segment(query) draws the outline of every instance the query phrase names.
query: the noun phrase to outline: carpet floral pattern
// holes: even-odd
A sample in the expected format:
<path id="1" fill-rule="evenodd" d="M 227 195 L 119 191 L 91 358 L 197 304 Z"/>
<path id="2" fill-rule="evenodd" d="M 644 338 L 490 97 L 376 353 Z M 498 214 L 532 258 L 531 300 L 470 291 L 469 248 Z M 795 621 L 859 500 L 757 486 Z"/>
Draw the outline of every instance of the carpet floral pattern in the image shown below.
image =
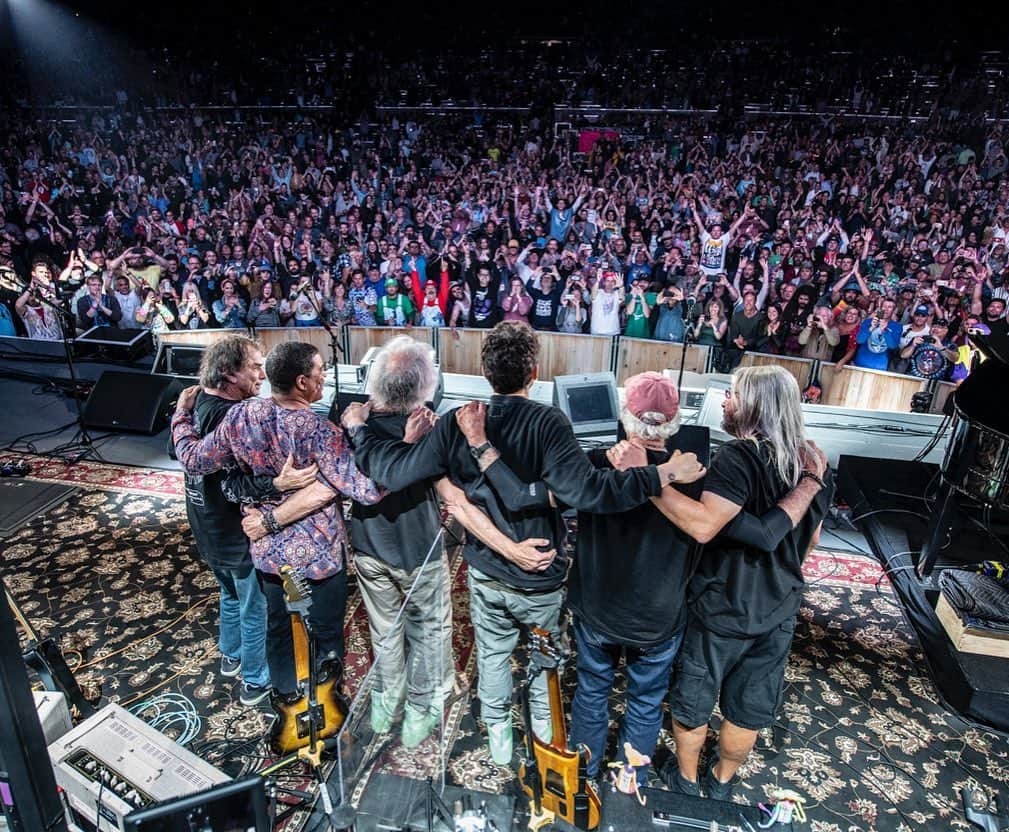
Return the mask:
<path id="1" fill-rule="evenodd" d="M 966 724 L 943 708 L 925 671 L 921 653 L 878 566 L 866 557 L 817 552 L 807 560 L 807 588 L 788 668 L 779 724 L 763 733 L 743 772 L 736 800 L 751 803 L 765 801 L 776 787 L 792 788 L 805 795 L 812 832 L 848 832 L 852 830 L 969 829 L 959 805 L 959 790 L 968 785 L 988 796 L 1009 791 L 1009 738 Z M 56 638 L 81 682 L 101 685 L 103 700 L 133 706 L 161 692 L 181 693 L 194 703 L 202 725 L 192 748 L 206 750 L 212 762 L 215 743 L 250 738 L 244 757 L 225 761 L 234 769 L 252 769 L 263 763 L 263 748 L 253 742 L 267 727 L 268 714 L 239 706 L 235 684 L 219 675 L 216 642 L 216 583 L 194 550 L 186 521 L 179 474 L 90 464 L 68 468 L 58 462 L 39 462 L 32 478 L 74 483 L 82 488 L 65 503 L 37 518 L 6 541 L 3 560 L 6 584 L 40 633 Z M 478 706 L 463 691 L 446 711 L 447 780 L 480 791 L 516 793 L 515 770 L 492 763 L 478 716 Z M 455 658 L 463 689 L 474 683 L 475 664 L 463 565 L 456 557 L 452 570 Z M 369 756 L 384 770 L 425 777 L 438 759 L 436 742 L 404 754 L 394 738 L 370 739 Z M 363 606 L 352 587 L 347 626 L 347 684 L 352 694 L 370 669 L 370 641 Z M 660 766 L 675 749 L 670 731 L 664 729 L 654 761 Z M 618 695 L 611 702 L 612 734 L 622 711 Z M 568 699 L 575 685 L 572 667 L 563 678 Z M 286 829 L 301 826 L 297 816 Z"/>

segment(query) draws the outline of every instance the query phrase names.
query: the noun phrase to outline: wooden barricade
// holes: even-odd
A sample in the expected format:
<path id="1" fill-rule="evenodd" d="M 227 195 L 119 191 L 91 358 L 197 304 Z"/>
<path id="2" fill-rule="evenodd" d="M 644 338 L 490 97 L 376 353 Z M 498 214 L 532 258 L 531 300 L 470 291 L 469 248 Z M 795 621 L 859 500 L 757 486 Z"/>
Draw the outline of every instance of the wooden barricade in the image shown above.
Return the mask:
<path id="1" fill-rule="evenodd" d="M 800 391 L 805 391 L 809 383 L 813 363 L 812 359 L 799 357 L 774 355 L 747 351 L 743 355 L 740 363 L 740 367 L 765 366 L 779 366 L 785 369 L 796 379 Z"/>
<path id="2" fill-rule="evenodd" d="M 682 351 L 682 344 L 671 342 L 621 337 L 618 344 L 616 373 L 617 384 L 622 386 L 627 378 L 645 371 L 661 371 L 667 369 L 679 370 Z M 709 347 L 698 345 L 690 345 L 687 349 L 684 366 L 685 370 L 704 374 L 707 363 Z M 605 365 L 597 369 L 606 369 Z"/>
<path id="3" fill-rule="evenodd" d="M 889 372 L 846 366 L 839 370 L 831 362 L 820 362 L 820 380 L 823 393 L 822 404 L 881 411 L 909 412 L 913 394 L 927 388 L 927 380 Z"/>
<path id="4" fill-rule="evenodd" d="M 448 328 L 441 328 L 439 332 L 439 364 L 442 372 L 481 376 L 481 349 L 489 330 L 481 329 L 458 329 L 454 332 Z"/>
<path id="5" fill-rule="evenodd" d="M 434 346 L 434 338 L 433 329 L 426 327 L 365 327 L 351 326 L 346 328 L 349 344 L 347 354 L 343 359 L 343 363 L 352 364 L 358 364 L 371 347 L 380 347 L 396 336 L 405 335 L 430 346 Z"/>
<path id="6" fill-rule="evenodd" d="M 329 334 L 322 327 L 282 327 L 278 328 L 256 328 L 256 338 L 262 345 L 264 353 L 268 353 L 273 347 L 282 342 L 295 341 L 310 342 L 318 348 L 325 362 L 329 363 L 332 359 Z M 245 329 L 206 329 L 164 332 L 159 336 L 162 343 L 172 344 L 182 346 L 209 345 L 225 337 L 237 334 L 247 334 Z"/>

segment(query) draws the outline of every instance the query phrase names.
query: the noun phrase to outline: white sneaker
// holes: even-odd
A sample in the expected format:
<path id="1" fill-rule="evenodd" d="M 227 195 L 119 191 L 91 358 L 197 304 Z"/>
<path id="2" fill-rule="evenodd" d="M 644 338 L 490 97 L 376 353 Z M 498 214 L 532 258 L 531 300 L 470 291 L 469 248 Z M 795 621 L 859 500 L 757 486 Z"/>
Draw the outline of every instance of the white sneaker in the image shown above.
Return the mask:
<path id="1" fill-rule="evenodd" d="M 511 720 L 507 719 L 503 721 L 487 725 L 490 751 L 492 759 L 496 764 L 501 766 L 510 765 L 513 757 L 513 736 Z"/>

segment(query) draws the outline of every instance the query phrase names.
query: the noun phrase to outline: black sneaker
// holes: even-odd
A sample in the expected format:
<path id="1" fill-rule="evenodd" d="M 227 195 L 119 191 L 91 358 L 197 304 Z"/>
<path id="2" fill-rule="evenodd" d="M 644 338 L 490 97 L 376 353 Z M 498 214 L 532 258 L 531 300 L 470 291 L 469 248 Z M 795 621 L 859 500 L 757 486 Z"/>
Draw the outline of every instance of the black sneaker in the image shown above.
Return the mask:
<path id="1" fill-rule="evenodd" d="M 250 707 L 257 705 L 266 699 L 270 694 L 270 688 L 267 686 L 258 686 L 243 682 L 241 686 L 241 691 L 239 699 L 240 703 L 245 706 Z"/>
<path id="2" fill-rule="evenodd" d="M 233 678 L 239 675 L 241 668 L 241 662 L 239 658 L 235 658 L 228 656 L 222 655 L 220 663 L 220 674 L 225 677 L 229 678 Z"/>
<path id="3" fill-rule="evenodd" d="M 710 764 L 702 780 L 702 784 L 706 795 L 709 799 L 724 801 L 730 801 L 733 793 L 734 787 L 741 779 L 737 776 L 733 776 L 731 780 L 724 783 L 719 780 L 714 773 L 714 768 L 718 761 L 716 757 Z"/>
<path id="4" fill-rule="evenodd" d="M 669 760 L 660 772 L 660 777 L 670 791 L 680 794 L 696 797 L 701 797 L 699 782 L 691 781 L 683 777 L 675 760 Z"/>

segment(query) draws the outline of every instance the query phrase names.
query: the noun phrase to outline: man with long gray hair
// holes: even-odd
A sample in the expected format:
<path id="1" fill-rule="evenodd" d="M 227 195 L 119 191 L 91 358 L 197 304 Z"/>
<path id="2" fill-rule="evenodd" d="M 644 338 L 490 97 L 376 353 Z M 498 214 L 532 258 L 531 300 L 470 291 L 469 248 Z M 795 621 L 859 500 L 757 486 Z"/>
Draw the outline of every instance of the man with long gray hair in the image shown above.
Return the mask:
<path id="1" fill-rule="evenodd" d="M 700 502 L 669 488 L 652 501 L 675 525 L 702 543 L 710 541 L 742 511 L 761 517 L 806 479 L 819 491 L 797 525 L 772 545 L 739 544 L 723 535 L 705 549 L 688 588 L 688 620 L 676 664 L 670 702 L 678 759 L 664 770 L 663 777 L 672 790 L 697 796 L 702 786 L 708 797 L 727 801 L 738 778 L 734 777 L 755 743 L 758 730 L 774 723 L 804 584 L 801 562 L 816 542 L 833 490 L 822 455 L 805 438 L 799 390 L 795 379 L 781 367 L 749 367 L 737 372 L 723 407 L 723 428 L 735 438 L 720 448 L 708 472 Z M 719 700 L 723 718 L 716 754 L 702 778 L 698 778 L 698 762 L 715 702 Z M 624 442 L 610 451 L 610 461 L 619 468 L 645 464 L 642 449 Z"/>

